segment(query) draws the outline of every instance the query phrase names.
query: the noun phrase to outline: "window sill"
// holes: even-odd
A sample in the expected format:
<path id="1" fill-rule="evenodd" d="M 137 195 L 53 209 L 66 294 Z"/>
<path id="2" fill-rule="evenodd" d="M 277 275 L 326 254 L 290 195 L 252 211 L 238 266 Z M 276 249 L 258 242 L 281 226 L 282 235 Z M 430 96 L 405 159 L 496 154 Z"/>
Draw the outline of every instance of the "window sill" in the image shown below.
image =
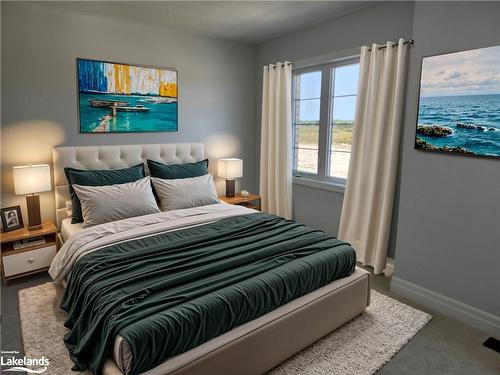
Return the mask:
<path id="1" fill-rule="evenodd" d="M 324 181 L 305 177 L 299 177 L 293 176 L 293 184 L 314 188 L 322 190 L 330 191 L 343 194 L 345 190 L 345 185 L 328 181 Z"/>

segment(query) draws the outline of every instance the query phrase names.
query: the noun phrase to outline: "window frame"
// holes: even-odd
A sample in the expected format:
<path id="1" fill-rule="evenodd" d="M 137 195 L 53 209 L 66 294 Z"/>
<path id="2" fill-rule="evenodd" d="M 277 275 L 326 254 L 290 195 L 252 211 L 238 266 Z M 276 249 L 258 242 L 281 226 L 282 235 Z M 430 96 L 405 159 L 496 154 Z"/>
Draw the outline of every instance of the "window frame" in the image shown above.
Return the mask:
<path id="1" fill-rule="evenodd" d="M 331 129 L 332 105 L 334 94 L 332 91 L 334 86 L 334 72 L 336 68 L 348 65 L 359 64 L 360 60 L 360 55 L 352 56 L 306 67 L 294 68 L 292 71 L 292 106 L 293 166 L 293 182 L 302 185 L 313 187 L 317 187 L 329 190 L 343 191 L 347 179 L 339 177 L 329 176 L 331 159 L 330 155 L 331 135 Z M 318 154 L 318 169 L 317 174 L 299 171 L 295 170 L 296 150 L 296 132 L 295 103 L 297 98 L 295 96 L 296 79 L 299 74 L 321 71 L 321 87 L 320 108 L 319 131 Z"/>

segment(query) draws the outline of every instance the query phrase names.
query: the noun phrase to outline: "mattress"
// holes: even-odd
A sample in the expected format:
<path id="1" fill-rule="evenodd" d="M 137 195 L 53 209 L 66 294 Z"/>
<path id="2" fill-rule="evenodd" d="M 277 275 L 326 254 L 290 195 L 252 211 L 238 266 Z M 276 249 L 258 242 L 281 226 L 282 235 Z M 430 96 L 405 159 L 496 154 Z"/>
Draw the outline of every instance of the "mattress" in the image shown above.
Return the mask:
<path id="1" fill-rule="evenodd" d="M 83 223 L 78 223 L 72 224 L 71 222 L 71 218 L 67 218 L 62 221 L 61 225 L 61 229 L 60 231 L 63 242 L 65 242 L 73 235 L 77 233 L 83 229 Z"/>

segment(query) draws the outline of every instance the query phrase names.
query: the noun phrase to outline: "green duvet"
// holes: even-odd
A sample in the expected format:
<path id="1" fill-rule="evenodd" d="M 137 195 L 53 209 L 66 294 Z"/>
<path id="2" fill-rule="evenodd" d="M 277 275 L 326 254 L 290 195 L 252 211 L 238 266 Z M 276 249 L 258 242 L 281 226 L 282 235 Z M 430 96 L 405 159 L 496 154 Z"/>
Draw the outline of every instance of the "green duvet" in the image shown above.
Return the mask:
<path id="1" fill-rule="evenodd" d="M 138 374 L 158 365 L 170 357 L 184 352 L 337 279 L 350 275 L 355 269 L 355 252 L 349 245 L 322 232 L 272 215 L 258 213 L 219 220 L 214 223 L 112 245 L 84 256 L 75 264 L 60 306 L 70 314 L 65 324 L 71 330 L 64 339 L 77 370 L 89 369 L 96 374 L 101 374 L 104 360 L 110 357 L 116 335 L 124 336 L 130 346 L 133 356 L 130 374 Z"/>

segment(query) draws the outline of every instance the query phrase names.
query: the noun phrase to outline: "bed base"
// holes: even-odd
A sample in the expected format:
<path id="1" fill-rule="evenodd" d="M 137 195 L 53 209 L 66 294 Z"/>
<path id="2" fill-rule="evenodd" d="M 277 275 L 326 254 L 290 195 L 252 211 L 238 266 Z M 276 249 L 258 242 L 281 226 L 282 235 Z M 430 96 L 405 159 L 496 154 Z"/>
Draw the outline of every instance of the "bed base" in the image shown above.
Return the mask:
<path id="1" fill-rule="evenodd" d="M 234 329 L 187 352 L 172 358 L 141 375 L 216 375 L 220 374 L 235 375 L 256 375 L 264 373 L 311 344 L 328 334 L 364 311 L 370 300 L 370 274 L 361 268 L 357 268 L 351 276 L 337 280 L 305 296 L 299 298 L 270 313 Z M 103 369 L 103 375 L 124 375 L 113 359 L 107 359 Z"/>

